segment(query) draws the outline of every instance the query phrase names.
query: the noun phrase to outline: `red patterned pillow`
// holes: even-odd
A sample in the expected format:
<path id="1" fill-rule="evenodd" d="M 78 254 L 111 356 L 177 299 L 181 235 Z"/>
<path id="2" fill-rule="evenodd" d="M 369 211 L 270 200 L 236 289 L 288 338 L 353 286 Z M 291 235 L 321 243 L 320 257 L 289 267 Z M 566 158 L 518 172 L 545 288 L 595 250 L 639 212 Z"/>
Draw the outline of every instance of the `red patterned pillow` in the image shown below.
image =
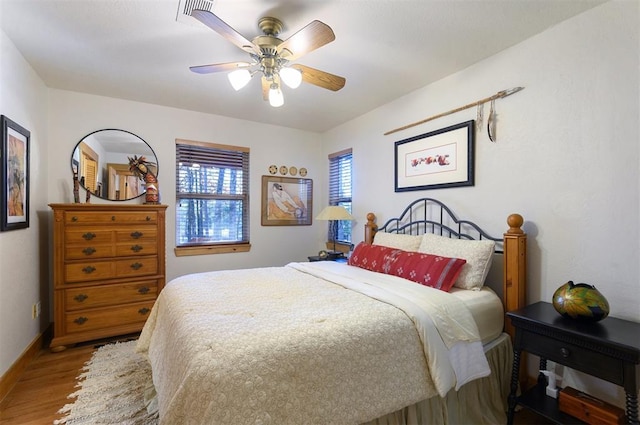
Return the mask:
<path id="1" fill-rule="evenodd" d="M 409 252 L 389 247 L 367 244 L 363 242 L 357 245 L 349 259 L 348 264 L 373 271 L 397 276 L 428 286 L 448 292 L 454 284 L 466 260 L 416 252 Z"/>

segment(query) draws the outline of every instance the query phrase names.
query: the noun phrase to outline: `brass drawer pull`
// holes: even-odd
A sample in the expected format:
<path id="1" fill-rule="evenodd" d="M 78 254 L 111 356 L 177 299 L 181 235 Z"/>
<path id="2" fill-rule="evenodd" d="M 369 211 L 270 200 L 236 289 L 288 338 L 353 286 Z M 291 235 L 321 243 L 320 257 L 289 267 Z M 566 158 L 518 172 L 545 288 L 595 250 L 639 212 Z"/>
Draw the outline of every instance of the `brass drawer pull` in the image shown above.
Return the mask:
<path id="1" fill-rule="evenodd" d="M 136 232 L 132 232 L 130 235 L 132 238 L 137 239 L 143 236 L 143 233 L 142 233 L 138 231 L 134 231 Z"/>
<path id="2" fill-rule="evenodd" d="M 145 294 L 149 292 L 151 290 L 148 287 L 144 286 L 140 288 L 139 287 L 138 292 L 141 294 Z"/>
<path id="3" fill-rule="evenodd" d="M 561 347 L 560 352 L 563 358 L 568 358 L 570 355 L 570 350 L 566 348 L 562 348 Z"/>
<path id="4" fill-rule="evenodd" d="M 74 222 L 78 221 L 78 218 L 75 216 L 74 216 L 70 219 Z"/>
<path id="5" fill-rule="evenodd" d="M 88 318 L 82 316 L 77 318 L 74 321 L 76 324 L 81 325 L 88 321 Z"/>
<path id="6" fill-rule="evenodd" d="M 88 298 L 88 296 L 84 294 L 79 294 L 73 298 L 78 302 L 82 302 Z"/>
<path id="7" fill-rule="evenodd" d="M 151 219 L 150 215 L 149 217 L 148 215 L 146 218 L 146 221 L 150 221 Z"/>
<path id="8" fill-rule="evenodd" d="M 138 252 L 142 250 L 143 248 L 144 247 L 137 245 L 135 245 L 131 247 L 131 250 L 135 252 Z"/>
<path id="9" fill-rule="evenodd" d="M 88 266 L 84 268 L 83 267 L 82 271 L 88 274 L 89 274 L 96 270 L 96 268 L 92 266 Z"/>
<path id="10" fill-rule="evenodd" d="M 91 232 L 88 232 L 82 235 L 82 237 L 86 240 L 91 240 L 96 237 L 96 234 Z"/>
<path id="11" fill-rule="evenodd" d="M 138 311 L 141 315 L 145 315 L 151 310 L 145 307 L 138 310 Z"/>
<path id="12" fill-rule="evenodd" d="M 111 218 L 112 221 L 115 221 L 116 219 L 115 215 L 114 217 L 113 215 Z"/>
<path id="13" fill-rule="evenodd" d="M 136 263 L 131 264 L 131 268 L 135 270 L 139 270 L 142 266 L 143 268 L 143 264 L 139 263 L 136 262 Z"/>
<path id="14" fill-rule="evenodd" d="M 92 247 L 88 247 L 82 250 L 82 252 L 86 255 L 91 255 L 96 252 L 96 249 Z"/>

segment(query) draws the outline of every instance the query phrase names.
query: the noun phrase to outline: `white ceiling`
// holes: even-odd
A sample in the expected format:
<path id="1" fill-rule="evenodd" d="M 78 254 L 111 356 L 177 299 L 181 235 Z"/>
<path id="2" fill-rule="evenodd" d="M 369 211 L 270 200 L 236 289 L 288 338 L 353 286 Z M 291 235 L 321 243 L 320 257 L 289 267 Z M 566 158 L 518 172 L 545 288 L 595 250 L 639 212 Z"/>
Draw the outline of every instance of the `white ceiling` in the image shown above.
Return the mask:
<path id="1" fill-rule="evenodd" d="M 305 83 L 295 91 L 284 86 L 285 106 L 275 109 L 262 99 L 260 79 L 255 76 L 248 86 L 236 93 L 223 73 L 202 75 L 191 73 L 188 66 L 248 60 L 248 55 L 215 32 L 194 20 L 185 23 L 177 20 L 179 0 L 0 0 L 0 26 L 48 87 L 144 102 L 318 132 L 323 132 L 423 86 L 456 72 L 603 2 L 599 0 L 239 0 L 214 0 L 211 11 L 250 40 L 260 33 L 256 23 L 261 16 L 275 16 L 286 25 L 280 36 L 284 40 L 316 18 L 333 28 L 336 40 L 304 56 L 295 62 L 345 77 L 346 85 L 341 91 L 333 92 Z"/>

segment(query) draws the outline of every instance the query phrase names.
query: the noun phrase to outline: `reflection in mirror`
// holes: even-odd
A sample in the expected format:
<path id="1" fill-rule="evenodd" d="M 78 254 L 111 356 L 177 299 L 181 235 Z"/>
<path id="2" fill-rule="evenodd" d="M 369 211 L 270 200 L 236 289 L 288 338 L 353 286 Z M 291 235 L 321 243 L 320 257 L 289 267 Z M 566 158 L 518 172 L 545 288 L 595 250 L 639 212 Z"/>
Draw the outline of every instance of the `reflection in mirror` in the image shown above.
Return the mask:
<path id="1" fill-rule="evenodd" d="M 143 156 L 150 162 L 158 164 L 157 157 L 152 149 L 142 138 L 128 131 L 115 129 L 102 129 L 89 134 L 79 141 L 73 152 L 71 160 L 72 171 L 77 174 L 80 184 L 95 196 L 108 200 L 126 200 L 133 199 L 145 193 L 145 183 L 130 171 L 128 157 L 136 156 Z M 152 171 L 157 176 L 157 164 Z"/>

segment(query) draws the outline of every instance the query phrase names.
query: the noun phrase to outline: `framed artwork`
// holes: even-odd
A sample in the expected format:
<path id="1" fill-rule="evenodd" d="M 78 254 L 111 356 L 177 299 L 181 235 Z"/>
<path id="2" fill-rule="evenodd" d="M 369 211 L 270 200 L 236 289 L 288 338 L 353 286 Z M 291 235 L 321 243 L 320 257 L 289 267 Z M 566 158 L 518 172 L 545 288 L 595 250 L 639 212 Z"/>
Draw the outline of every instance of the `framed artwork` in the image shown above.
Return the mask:
<path id="1" fill-rule="evenodd" d="M 0 230 L 5 231 L 25 228 L 29 227 L 29 153 L 30 132 L 8 118 L 2 114 L 1 118 L 2 134 L 2 147 L 0 153 L 0 170 L 2 177 L 2 191 L 0 191 L 1 203 L 1 217 Z"/>
<path id="2" fill-rule="evenodd" d="M 262 196 L 261 225 L 269 226 L 311 225 L 313 183 L 312 179 L 284 177 L 279 177 L 268 175 L 262 175 Z"/>
<path id="3" fill-rule="evenodd" d="M 395 142 L 395 192 L 435 189 L 474 185 L 474 121 L 472 120 Z"/>

